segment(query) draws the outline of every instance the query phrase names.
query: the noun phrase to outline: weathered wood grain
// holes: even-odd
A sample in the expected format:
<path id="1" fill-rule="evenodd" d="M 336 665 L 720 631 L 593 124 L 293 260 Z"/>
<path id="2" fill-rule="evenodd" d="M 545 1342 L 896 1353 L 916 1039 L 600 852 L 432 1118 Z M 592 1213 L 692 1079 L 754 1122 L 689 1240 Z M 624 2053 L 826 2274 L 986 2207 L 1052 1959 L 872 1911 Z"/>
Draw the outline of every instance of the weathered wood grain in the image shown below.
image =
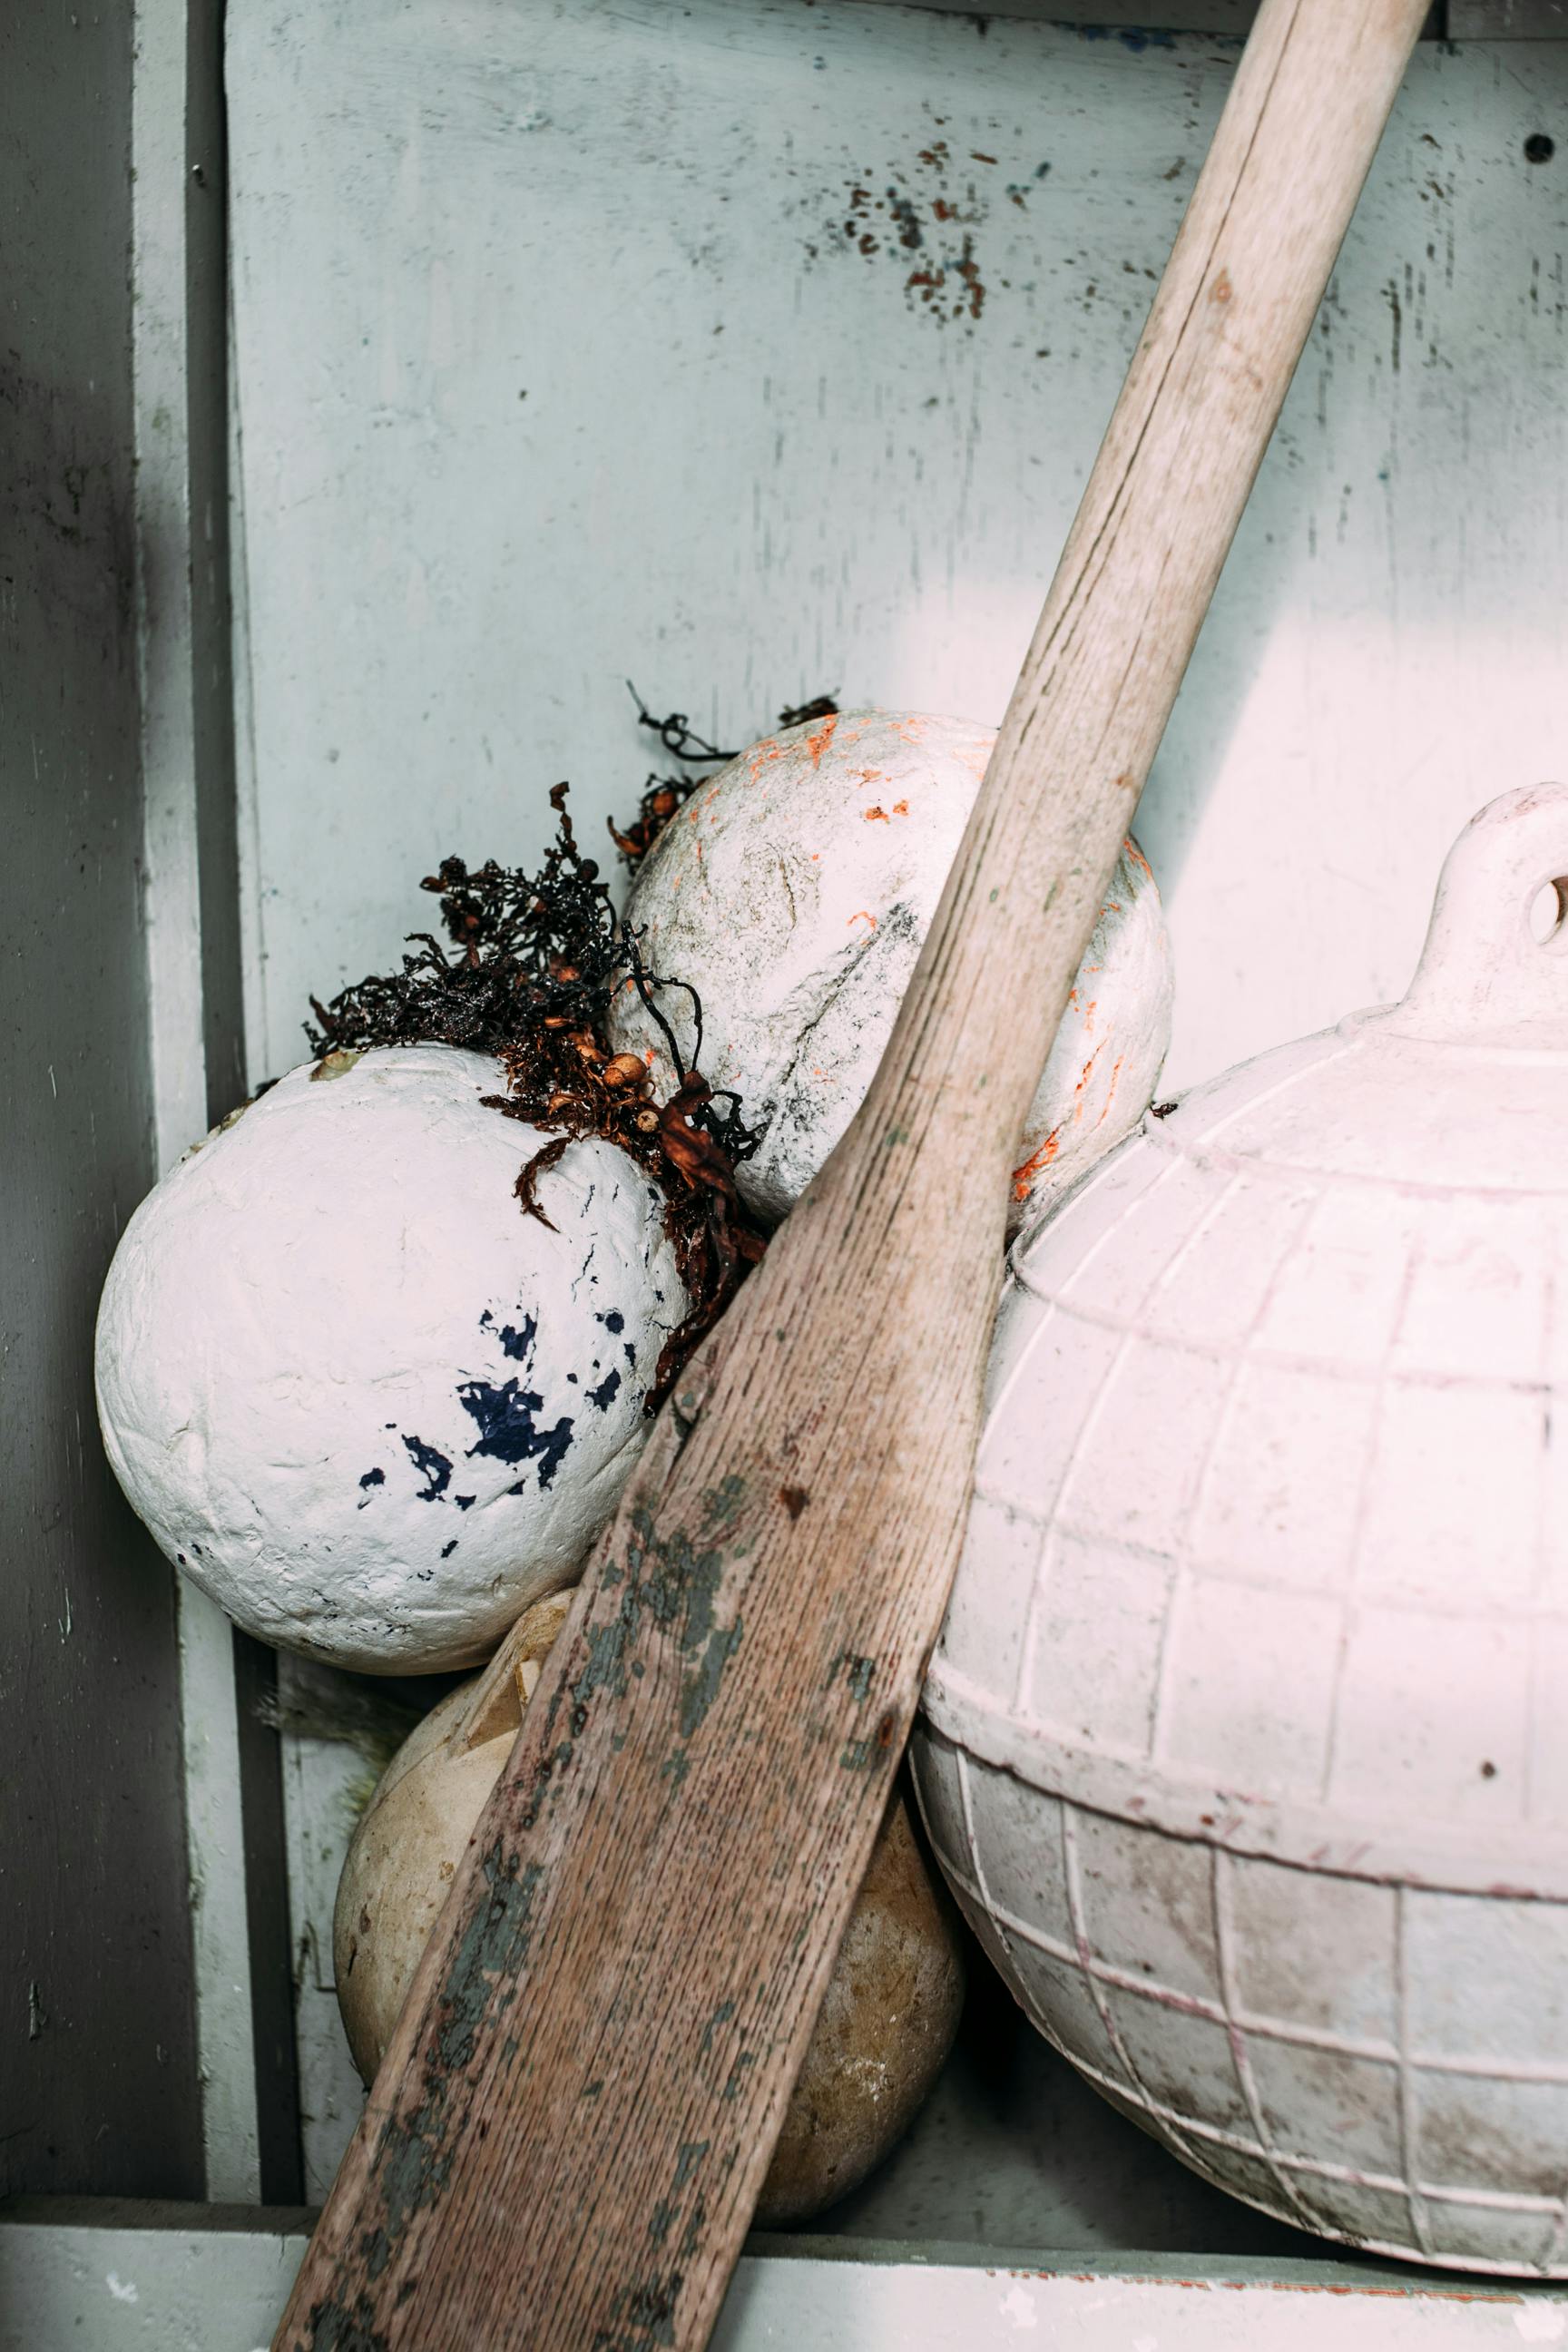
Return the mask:
<path id="1" fill-rule="evenodd" d="M 1044 611 L 949 887 L 871 1097 L 730 1317 L 690 1366 L 574 1606 L 426 1959 L 276 2340 L 287 2347 L 632 2347 L 702 2344 L 715 2316 L 873 1838 L 945 1601 L 963 1517 L 1002 1234 L 1005 1172 L 1028 1096 L 1422 16 L 1424 0 L 1266 0 Z"/>

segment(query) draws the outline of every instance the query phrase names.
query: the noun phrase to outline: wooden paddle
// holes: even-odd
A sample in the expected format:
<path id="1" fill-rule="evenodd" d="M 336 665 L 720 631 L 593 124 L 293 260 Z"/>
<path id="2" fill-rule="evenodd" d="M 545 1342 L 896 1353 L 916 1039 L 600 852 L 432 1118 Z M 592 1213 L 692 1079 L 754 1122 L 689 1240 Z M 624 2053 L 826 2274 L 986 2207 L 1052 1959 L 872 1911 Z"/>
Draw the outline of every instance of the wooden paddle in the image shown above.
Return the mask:
<path id="1" fill-rule="evenodd" d="M 933 928 L 869 1098 L 729 1316 L 692 1361 L 580 1591 L 428 1949 L 275 2341 L 289 2352 L 631 2352 L 705 2343 L 735 2260 L 873 1840 L 941 1622 L 965 1517 L 983 1369 L 998 1287 L 1006 1183 L 1025 1112 L 1247 494 L 1426 7 L 1426 0 L 1265 0 L 1045 608 Z"/>

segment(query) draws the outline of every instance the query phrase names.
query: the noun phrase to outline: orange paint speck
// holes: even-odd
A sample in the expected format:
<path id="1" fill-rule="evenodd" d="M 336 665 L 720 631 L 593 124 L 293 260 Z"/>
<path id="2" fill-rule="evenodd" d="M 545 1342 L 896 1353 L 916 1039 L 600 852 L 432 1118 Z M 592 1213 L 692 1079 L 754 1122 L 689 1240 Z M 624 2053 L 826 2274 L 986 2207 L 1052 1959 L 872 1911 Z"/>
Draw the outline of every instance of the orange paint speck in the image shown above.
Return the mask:
<path id="1" fill-rule="evenodd" d="M 858 910 L 847 919 L 847 928 L 851 927 L 856 920 L 865 920 L 874 931 L 878 927 L 876 918 L 868 910 Z"/>
<path id="2" fill-rule="evenodd" d="M 909 804 L 907 799 L 901 799 L 893 804 L 892 814 L 896 815 L 907 815 L 909 812 Z"/>
<path id="3" fill-rule="evenodd" d="M 775 739 L 767 739 L 752 747 L 747 757 L 748 772 L 752 781 L 756 780 L 764 766 L 786 757 L 786 748 Z"/>
<path id="4" fill-rule="evenodd" d="M 863 811 L 863 820 L 867 822 L 879 821 L 886 823 L 890 821 L 886 812 L 879 805 L 874 805 Z"/>
<path id="5" fill-rule="evenodd" d="M 1013 1198 L 1021 1202 L 1027 1198 L 1033 1181 L 1056 1158 L 1059 1146 L 1061 1130 L 1059 1127 L 1048 1134 L 1031 1157 L 1013 1171 Z"/>
<path id="6" fill-rule="evenodd" d="M 823 753 L 832 740 L 837 725 L 837 716 L 831 716 L 823 721 L 822 726 L 805 738 L 805 747 L 809 752 L 814 769 L 819 767 Z"/>

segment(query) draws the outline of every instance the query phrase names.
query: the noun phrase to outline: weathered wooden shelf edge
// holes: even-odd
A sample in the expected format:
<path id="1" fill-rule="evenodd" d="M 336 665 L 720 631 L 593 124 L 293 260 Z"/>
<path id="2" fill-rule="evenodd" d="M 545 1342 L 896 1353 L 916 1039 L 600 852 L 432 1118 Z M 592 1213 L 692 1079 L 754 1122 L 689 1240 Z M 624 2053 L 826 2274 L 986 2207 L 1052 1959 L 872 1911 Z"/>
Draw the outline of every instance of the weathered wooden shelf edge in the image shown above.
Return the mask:
<path id="1" fill-rule="evenodd" d="M 859 0 L 859 5 L 897 5 L 952 14 L 1054 22 L 1089 30 L 1121 31 L 1154 37 L 1179 32 L 1244 38 L 1257 12 L 1257 0 L 1079 0 L 1071 6 L 1063 0 L 979 0 L 968 6 L 963 0 Z M 1454 41 L 1502 39 L 1549 40 L 1568 37 L 1568 0 L 1436 0 L 1422 37 Z"/>
<path id="2" fill-rule="evenodd" d="M 1558 2340 L 1558 2315 L 1527 2306 L 1568 2306 L 1564 2287 L 1402 2271 L 1394 2264 L 1124 2252 L 1091 2254 L 842 2239 L 754 2237 L 749 2242 L 714 2339 L 714 2352 L 757 2352 L 785 2343 L 795 2352 L 858 2352 L 868 2343 L 898 2344 L 912 2352 L 953 2352 L 1028 2335 L 1040 2343 L 1071 2343 L 1077 2352 L 1122 2352 L 1135 2321 L 1168 2352 L 1226 2352 L 1230 2346 L 1304 2352 L 1323 2325 L 1322 2295 L 1333 2296 L 1335 2343 L 1394 2352 Z M 32 2197 L 0 2207 L 0 2352 L 47 2352 L 72 2341 L 111 2352 L 157 2345 L 162 2352 L 264 2352 L 315 2218 L 307 2209 Z"/>

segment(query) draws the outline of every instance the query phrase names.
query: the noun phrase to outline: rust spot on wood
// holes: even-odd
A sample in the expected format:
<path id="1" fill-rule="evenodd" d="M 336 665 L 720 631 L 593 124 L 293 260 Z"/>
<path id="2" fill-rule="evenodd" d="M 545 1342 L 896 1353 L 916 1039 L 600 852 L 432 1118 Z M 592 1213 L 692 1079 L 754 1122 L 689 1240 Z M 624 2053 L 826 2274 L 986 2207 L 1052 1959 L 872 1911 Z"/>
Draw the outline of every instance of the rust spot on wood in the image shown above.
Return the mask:
<path id="1" fill-rule="evenodd" d="M 808 1491 L 799 1486 L 786 1485 L 779 1489 L 779 1498 L 793 1521 L 798 1518 L 810 1499 Z"/>

